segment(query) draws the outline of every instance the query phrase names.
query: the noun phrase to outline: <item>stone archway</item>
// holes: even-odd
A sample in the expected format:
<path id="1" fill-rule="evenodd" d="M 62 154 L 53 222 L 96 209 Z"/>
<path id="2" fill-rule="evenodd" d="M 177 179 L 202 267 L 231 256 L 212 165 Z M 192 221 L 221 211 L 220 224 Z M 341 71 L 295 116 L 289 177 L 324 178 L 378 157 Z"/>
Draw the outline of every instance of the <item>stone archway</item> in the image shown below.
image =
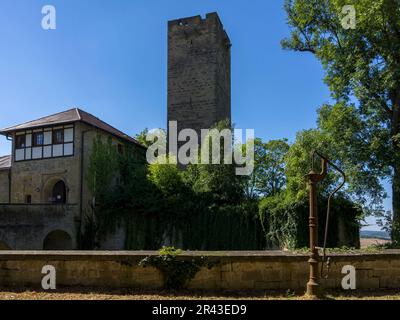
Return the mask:
<path id="1" fill-rule="evenodd" d="M 44 184 L 43 190 L 42 197 L 44 203 L 49 203 L 63 204 L 67 203 L 67 199 L 68 189 L 64 179 L 54 177 L 50 179 Z"/>
<path id="2" fill-rule="evenodd" d="M 72 239 L 70 235 L 66 232 L 62 230 L 55 230 L 51 232 L 45 237 L 45 238 L 43 242 L 43 250 L 72 250 Z"/>
<path id="3" fill-rule="evenodd" d="M 11 250 L 11 248 L 7 245 L 8 244 L 2 241 L 0 241 L 0 251 L 3 250 Z"/>

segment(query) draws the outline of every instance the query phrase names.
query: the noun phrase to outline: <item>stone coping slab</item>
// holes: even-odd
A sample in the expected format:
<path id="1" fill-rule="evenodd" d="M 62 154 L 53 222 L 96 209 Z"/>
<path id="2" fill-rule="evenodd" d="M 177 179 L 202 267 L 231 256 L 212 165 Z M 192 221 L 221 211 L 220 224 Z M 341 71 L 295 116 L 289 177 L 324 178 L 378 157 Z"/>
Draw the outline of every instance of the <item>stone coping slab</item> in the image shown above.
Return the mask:
<path id="1" fill-rule="evenodd" d="M 140 260 L 148 256 L 155 256 L 159 254 L 159 251 L 21 251 L 14 250 L 10 251 L 0 251 L 0 261 L 9 260 L 64 260 L 100 260 L 104 261 L 123 260 Z M 296 253 L 284 251 L 182 251 L 178 257 L 182 259 L 189 259 L 195 257 L 205 256 L 211 258 L 212 260 L 217 259 L 221 261 L 239 260 L 258 261 L 303 261 L 308 258 L 308 253 Z M 326 256 L 335 257 L 335 260 L 350 260 L 357 259 L 368 260 L 385 259 L 389 258 L 394 259 L 400 259 L 400 250 L 382 250 L 384 251 L 370 252 L 328 253 Z"/>

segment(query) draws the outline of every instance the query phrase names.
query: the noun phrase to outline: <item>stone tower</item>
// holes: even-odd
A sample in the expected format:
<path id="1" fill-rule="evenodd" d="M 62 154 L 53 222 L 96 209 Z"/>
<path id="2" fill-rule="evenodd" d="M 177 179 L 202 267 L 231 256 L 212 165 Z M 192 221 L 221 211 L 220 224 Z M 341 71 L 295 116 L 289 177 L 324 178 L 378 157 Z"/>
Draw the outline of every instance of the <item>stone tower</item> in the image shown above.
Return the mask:
<path id="1" fill-rule="evenodd" d="M 225 31 L 217 13 L 208 13 L 204 19 L 200 16 L 190 17 L 169 21 L 168 26 L 168 121 L 178 121 L 178 131 L 187 128 L 196 130 L 200 136 L 200 130 L 212 127 L 216 122 L 227 119 L 231 122 L 231 62 L 230 51 L 231 45 L 229 37 Z"/>

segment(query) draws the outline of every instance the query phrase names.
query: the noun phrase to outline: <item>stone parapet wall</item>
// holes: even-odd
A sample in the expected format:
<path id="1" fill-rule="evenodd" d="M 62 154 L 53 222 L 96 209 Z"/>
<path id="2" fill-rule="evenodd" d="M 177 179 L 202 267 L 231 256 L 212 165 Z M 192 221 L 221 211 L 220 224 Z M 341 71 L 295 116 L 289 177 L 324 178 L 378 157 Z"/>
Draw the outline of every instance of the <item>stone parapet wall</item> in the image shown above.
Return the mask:
<path id="1" fill-rule="evenodd" d="M 5 243 L 10 248 L 14 250 L 21 250 L 26 249 L 39 250 L 43 249 L 43 241 L 50 232 L 57 230 L 62 230 L 66 232 L 71 236 L 73 243 L 73 248 L 76 248 L 76 236 L 79 214 L 79 206 L 75 204 L 0 204 L 0 242 Z"/>
<path id="2" fill-rule="evenodd" d="M 110 288 L 146 288 L 157 289 L 163 286 L 162 274 L 156 269 L 151 267 L 144 268 L 138 265 L 141 260 L 150 255 L 158 255 L 153 251 L 107 251 L 90 252 L 78 251 L 0 251 L 0 286 L 31 287 L 41 288 L 42 270 L 43 265 L 53 265 L 57 271 L 57 286 L 105 287 Z M 224 290 L 304 290 L 308 277 L 308 256 L 304 254 L 292 254 L 278 251 L 256 252 L 184 252 L 178 259 L 189 259 L 193 257 L 207 256 L 208 260 L 214 265 L 211 269 L 203 268 L 189 284 L 189 289 Z M 378 253 L 362 254 L 343 254 L 331 255 L 331 265 L 328 279 L 321 281 L 326 288 L 341 288 L 341 281 L 344 276 L 341 272 L 343 265 L 353 265 L 356 269 L 357 289 L 375 289 L 400 288 L 400 250 L 389 250 Z"/>

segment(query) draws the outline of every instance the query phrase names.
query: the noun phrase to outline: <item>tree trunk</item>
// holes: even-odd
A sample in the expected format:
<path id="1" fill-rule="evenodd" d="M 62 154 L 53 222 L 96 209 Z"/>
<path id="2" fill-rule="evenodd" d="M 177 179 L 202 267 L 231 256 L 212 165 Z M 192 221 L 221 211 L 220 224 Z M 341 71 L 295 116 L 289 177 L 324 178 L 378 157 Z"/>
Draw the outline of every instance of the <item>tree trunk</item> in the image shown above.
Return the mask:
<path id="1" fill-rule="evenodd" d="M 392 236 L 392 240 L 397 243 L 400 244 L 400 166 L 398 165 L 396 169 L 395 167 L 392 183 L 392 201 L 393 215 Z"/>
<path id="2" fill-rule="evenodd" d="M 392 192 L 392 213 L 393 217 L 392 232 L 392 240 L 398 244 L 400 244 L 400 143 L 399 139 L 400 129 L 400 89 L 396 95 L 393 105 L 393 113 L 391 126 L 392 126 L 393 152 L 393 167 Z"/>

